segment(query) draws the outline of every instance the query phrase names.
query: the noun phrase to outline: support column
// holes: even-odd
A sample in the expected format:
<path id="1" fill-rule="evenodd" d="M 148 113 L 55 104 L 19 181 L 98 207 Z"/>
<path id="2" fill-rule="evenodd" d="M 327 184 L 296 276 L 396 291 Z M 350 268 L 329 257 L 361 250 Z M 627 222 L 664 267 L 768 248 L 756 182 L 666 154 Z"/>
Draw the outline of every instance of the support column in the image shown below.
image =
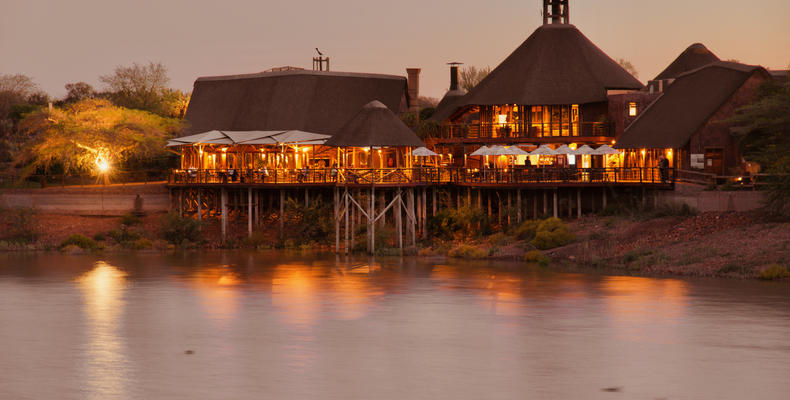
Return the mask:
<path id="1" fill-rule="evenodd" d="M 375 196 L 375 187 L 371 186 L 369 203 L 368 218 L 368 226 L 369 246 L 369 251 L 371 255 L 375 253 L 375 227 L 374 218 L 375 214 L 374 210 Z"/>
<path id="2" fill-rule="evenodd" d="M 572 192 L 570 191 L 568 191 L 568 217 L 570 218 L 572 215 L 573 202 L 572 201 Z"/>
<path id="3" fill-rule="evenodd" d="M 543 192 L 543 214 L 544 216 L 548 214 L 548 199 L 547 195 L 548 193 L 545 189 Z M 556 213 L 555 211 L 555 215 L 556 217 Z"/>
<path id="4" fill-rule="evenodd" d="M 179 189 L 178 192 L 178 204 L 179 216 L 182 217 L 183 217 L 184 213 L 183 212 L 183 193 L 184 189 Z"/>
<path id="5" fill-rule="evenodd" d="M 221 204 L 221 238 L 223 243 L 225 242 L 227 229 L 227 192 L 224 186 L 221 190 L 220 202 Z"/>
<path id="6" fill-rule="evenodd" d="M 344 231 L 345 237 L 345 255 L 349 254 L 349 217 L 350 211 L 349 207 L 348 188 L 346 187 L 344 191 L 343 200 L 344 198 L 344 207 L 345 227 Z"/>
<path id="7" fill-rule="evenodd" d="M 340 218 L 339 212 L 340 208 L 339 197 L 339 191 L 337 187 L 333 187 L 333 192 L 334 217 L 335 231 L 335 254 L 339 253 L 340 241 L 340 236 L 339 238 L 340 230 Z"/>
<path id="8" fill-rule="evenodd" d="M 381 215 L 383 214 L 386 207 L 385 193 L 386 192 L 382 191 L 379 194 L 379 207 L 381 218 L 380 216 L 379 223 L 380 227 L 383 228 L 386 226 L 386 215 Z"/>
<path id="9" fill-rule="evenodd" d="M 538 220 L 538 197 L 537 193 L 533 193 L 532 199 L 533 211 L 532 216 L 534 220 Z"/>
<path id="10" fill-rule="evenodd" d="M 580 219 L 582 215 L 582 207 L 581 192 L 581 188 L 577 188 L 577 219 Z"/>
<path id="11" fill-rule="evenodd" d="M 556 218 L 558 217 L 558 190 L 556 189 L 554 189 L 553 194 L 553 217 Z"/>
<path id="12" fill-rule="evenodd" d="M 415 212 L 414 189 L 412 188 L 408 189 L 407 206 L 408 211 L 409 209 L 409 214 L 413 217 L 416 215 Z M 410 219 L 410 234 L 411 238 L 412 246 L 416 246 L 416 229 L 414 217 Z"/>
<path id="13" fill-rule="evenodd" d="M 395 212 L 395 219 L 396 223 L 398 246 L 402 256 L 403 244 L 402 219 L 403 205 L 401 188 L 398 188 L 397 197 L 397 206 L 393 207 Z"/>
<path id="14" fill-rule="evenodd" d="M 248 229 L 248 237 L 252 237 L 253 227 L 253 205 L 252 201 L 253 197 L 252 192 L 252 188 L 248 188 L 248 205 L 247 209 Z"/>
<path id="15" fill-rule="evenodd" d="M 202 222 L 202 202 L 201 193 L 202 191 L 199 187 L 197 190 L 197 218 L 198 222 Z"/>
<path id="16" fill-rule="evenodd" d="M 436 215 L 437 209 L 437 187 L 434 187 L 432 191 L 432 216 Z"/>
<path id="17" fill-rule="evenodd" d="M 522 191 L 521 189 L 517 189 L 517 223 L 520 224 L 522 220 Z"/>
<path id="18" fill-rule="evenodd" d="M 509 227 L 511 225 L 511 221 L 512 201 L 512 195 L 511 190 L 507 190 L 507 222 Z"/>
<path id="19" fill-rule="evenodd" d="M 284 218 L 285 196 L 285 191 L 282 189 L 280 189 L 279 213 L 279 235 L 281 240 L 284 239 Z"/>
<path id="20" fill-rule="evenodd" d="M 607 194 L 605 186 L 602 191 L 602 208 L 604 211 L 607 207 Z"/>
<path id="21" fill-rule="evenodd" d="M 427 188 L 423 188 L 422 191 L 422 220 L 421 231 L 423 235 L 423 238 L 427 237 L 426 222 L 427 224 Z"/>

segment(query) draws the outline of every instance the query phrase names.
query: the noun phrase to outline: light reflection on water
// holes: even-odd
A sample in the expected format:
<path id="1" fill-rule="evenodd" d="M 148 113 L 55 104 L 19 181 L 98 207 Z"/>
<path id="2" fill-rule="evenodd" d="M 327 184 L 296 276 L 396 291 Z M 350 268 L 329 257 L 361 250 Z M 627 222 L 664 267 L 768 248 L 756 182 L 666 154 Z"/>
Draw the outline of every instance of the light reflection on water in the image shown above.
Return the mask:
<path id="1" fill-rule="evenodd" d="M 787 285 L 756 282 L 668 279 L 561 273 L 509 263 L 422 262 L 413 260 L 309 258 L 278 253 L 201 253 L 172 256 L 149 254 L 112 256 L 97 262 L 94 256 L 32 255 L 0 255 L 0 398 L 393 398 L 455 399 L 460 398 L 565 398 L 606 399 L 618 395 L 601 391 L 605 387 L 623 387 L 623 398 L 782 398 L 790 389 L 786 376 L 790 371 L 790 291 Z"/>
<path id="2" fill-rule="evenodd" d="M 86 391 L 88 398 L 102 399 L 127 397 L 126 390 L 126 381 L 131 371 L 126 367 L 127 359 L 125 344 L 120 331 L 120 315 L 124 309 L 125 303 L 123 298 L 125 286 L 126 273 L 100 260 L 91 270 L 76 279 L 83 296 L 85 314 L 88 321 L 86 335 L 88 342 L 84 355 L 84 370 L 88 387 Z"/>

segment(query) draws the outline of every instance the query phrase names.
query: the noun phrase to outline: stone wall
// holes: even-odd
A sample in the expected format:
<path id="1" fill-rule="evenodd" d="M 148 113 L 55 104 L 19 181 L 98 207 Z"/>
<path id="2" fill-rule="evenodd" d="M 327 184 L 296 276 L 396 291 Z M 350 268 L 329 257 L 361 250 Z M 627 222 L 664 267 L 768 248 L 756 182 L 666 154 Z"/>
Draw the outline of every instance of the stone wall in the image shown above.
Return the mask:
<path id="1" fill-rule="evenodd" d="M 168 211 L 170 202 L 168 190 L 164 184 L 135 184 L 133 185 L 118 185 L 83 187 L 48 188 L 44 189 L 8 189 L 0 190 L 0 207 L 16 208 L 31 207 L 41 212 L 48 213 L 83 215 L 100 215 L 113 216 L 122 215 L 133 211 L 135 207 L 135 201 L 138 195 L 142 200 L 142 211 L 148 213 Z"/>

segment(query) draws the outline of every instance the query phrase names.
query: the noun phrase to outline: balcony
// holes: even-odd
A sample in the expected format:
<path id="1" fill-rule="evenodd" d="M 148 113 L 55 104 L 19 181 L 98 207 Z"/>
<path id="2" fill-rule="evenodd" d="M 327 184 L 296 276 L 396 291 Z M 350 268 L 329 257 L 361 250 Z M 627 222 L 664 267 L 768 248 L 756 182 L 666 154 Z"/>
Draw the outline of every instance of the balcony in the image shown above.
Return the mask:
<path id="1" fill-rule="evenodd" d="M 440 126 L 438 139 L 481 139 L 485 141 L 494 140 L 517 141 L 525 139 L 544 142 L 554 139 L 573 138 L 578 137 L 597 138 L 614 136 L 614 125 L 610 123 L 596 122 L 582 122 L 574 124 L 560 124 L 537 126 L 522 123 L 510 124 L 448 124 Z"/>

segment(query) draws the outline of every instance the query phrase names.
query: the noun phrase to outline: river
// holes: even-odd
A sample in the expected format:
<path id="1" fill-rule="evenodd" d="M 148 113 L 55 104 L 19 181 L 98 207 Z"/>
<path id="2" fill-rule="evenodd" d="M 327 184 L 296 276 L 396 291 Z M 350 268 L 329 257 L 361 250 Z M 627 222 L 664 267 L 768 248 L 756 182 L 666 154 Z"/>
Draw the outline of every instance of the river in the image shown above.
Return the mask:
<path id="1" fill-rule="evenodd" d="M 504 262 L 484 262 L 318 257 L 281 253 L 247 253 L 197 252 L 171 255 L 153 254 L 62 255 L 57 253 L 0 254 L 0 399 L 785 399 L 790 398 L 790 284 L 781 282 L 654 278 L 554 272 L 549 269 Z"/>

